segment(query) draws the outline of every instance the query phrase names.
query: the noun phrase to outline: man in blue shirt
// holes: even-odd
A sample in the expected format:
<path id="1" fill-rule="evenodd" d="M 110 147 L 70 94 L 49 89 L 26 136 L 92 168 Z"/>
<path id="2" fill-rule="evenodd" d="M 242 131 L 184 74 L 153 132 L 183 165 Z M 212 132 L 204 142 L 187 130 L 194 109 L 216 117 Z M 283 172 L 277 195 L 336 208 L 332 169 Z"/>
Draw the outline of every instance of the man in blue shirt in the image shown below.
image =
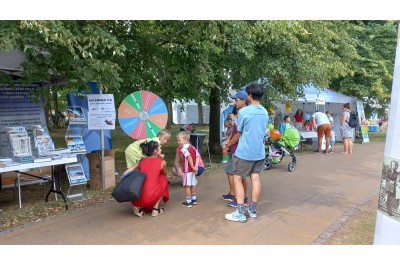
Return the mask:
<path id="1" fill-rule="evenodd" d="M 262 86 L 259 84 L 251 84 L 246 87 L 247 98 L 250 104 L 240 110 L 238 117 L 238 133 L 233 136 L 239 139 L 239 143 L 233 158 L 234 183 L 238 208 L 234 212 L 225 215 L 225 219 L 238 222 L 247 222 L 246 214 L 251 218 L 257 218 L 257 213 L 256 209 L 261 189 L 260 177 L 260 173 L 264 166 L 265 154 L 264 141 L 264 137 L 266 133 L 269 116 L 266 110 L 260 103 L 264 93 Z M 252 196 L 249 208 L 245 210 L 244 201 L 245 194 L 242 179 L 251 176 L 252 186 Z"/>

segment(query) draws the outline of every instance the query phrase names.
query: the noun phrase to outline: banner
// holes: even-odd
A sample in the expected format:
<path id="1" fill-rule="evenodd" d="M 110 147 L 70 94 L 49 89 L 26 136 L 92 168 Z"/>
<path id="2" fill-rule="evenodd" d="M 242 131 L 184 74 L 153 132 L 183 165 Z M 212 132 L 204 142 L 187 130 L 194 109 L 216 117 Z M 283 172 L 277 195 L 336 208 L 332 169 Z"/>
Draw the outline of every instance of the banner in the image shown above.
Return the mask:
<path id="1" fill-rule="evenodd" d="M 42 101 L 40 99 L 37 103 L 31 98 L 32 92 L 41 84 L 36 83 L 34 84 L 26 85 L 22 86 L 17 84 L 13 87 L 4 85 L 0 85 L 0 156 L 9 156 L 9 148 L 6 136 L 6 127 L 15 126 L 24 126 L 30 136 L 32 129 L 32 125 L 41 125 L 47 128 L 44 109 L 42 105 Z"/>
<path id="2" fill-rule="evenodd" d="M 91 130 L 102 130 L 100 129 L 106 130 L 115 129 L 115 124 L 116 114 L 113 94 L 87 94 L 88 102 L 88 129 Z"/>
<path id="3" fill-rule="evenodd" d="M 325 99 L 324 98 L 316 97 L 315 102 L 316 105 L 325 105 Z"/>
<path id="4" fill-rule="evenodd" d="M 359 100 L 356 100 L 356 105 L 359 121 L 360 126 L 361 130 L 362 139 L 362 143 L 366 143 L 369 142 L 368 130 L 368 126 L 366 120 L 364 111 L 363 102 Z"/>
<path id="5" fill-rule="evenodd" d="M 88 130 L 87 128 L 82 132 L 82 136 L 87 152 L 90 153 L 93 151 L 100 150 L 101 148 L 100 130 Z M 78 106 L 82 107 L 83 112 L 86 118 L 88 115 L 88 103 L 85 91 L 81 91 L 77 96 L 72 92 L 67 95 L 68 103 L 69 106 Z M 104 149 L 112 149 L 111 135 L 110 130 L 104 130 Z M 88 159 L 83 155 L 79 157 L 88 180 L 90 179 Z M 90 90 L 90 94 L 99 94 L 99 90 L 95 82 L 88 82 Z"/>

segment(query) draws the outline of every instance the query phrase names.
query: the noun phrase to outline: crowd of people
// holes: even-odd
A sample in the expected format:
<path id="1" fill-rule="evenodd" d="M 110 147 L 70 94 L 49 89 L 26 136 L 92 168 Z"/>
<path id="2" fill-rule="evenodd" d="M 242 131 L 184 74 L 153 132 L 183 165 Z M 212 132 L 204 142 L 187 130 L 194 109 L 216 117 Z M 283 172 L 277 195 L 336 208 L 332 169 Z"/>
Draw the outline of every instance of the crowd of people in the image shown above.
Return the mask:
<path id="1" fill-rule="evenodd" d="M 222 199 L 229 201 L 228 205 L 237 209 L 225 215 L 225 220 L 240 222 L 245 222 L 249 218 L 257 218 L 257 204 L 261 190 L 260 173 L 263 169 L 265 156 L 264 139 L 267 130 L 268 118 L 268 112 L 261 104 L 261 100 L 264 94 L 263 87 L 258 84 L 251 84 L 231 97 L 235 100 L 235 107 L 225 124 L 229 129 L 226 142 L 229 152 L 229 158 L 225 167 L 229 188 L 228 194 L 222 195 Z M 142 192 L 140 198 L 131 202 L 134 215 L 141 217 L 148 212 L 154 217 L 163 213 L 165 209 L 160 206 L 161 202 L 167 204 L 169 197 L 169 192 L 167 174 L 167 166 L 162 153 L 162 145 L 170 141 L 171 135 L 167 130 L 161 130 L 156 137 L 135 141 L 126 148 L 125 153 L 127 168 L 123 175 L 127 175 L 130 171 L 137 170 L 146 173 L 146 178 L 143 183 Z M 182 179 L 182 185 L 185 191 L 185 199 L 182 203 L 183 207 L 191 208 L 199 202 L 196 193 L 197 177 L 204 173 L 204 165 L 200 153 L 190 142 L 190 136 L 191 130 L 186 128 L 186 130 L 180 130 L 176 137 L 177 143 L 176 155 L 172 169 L 172 173 Z M 246 196 L 248 185 L 248 177 L 252 182 L 251 200 Z"/>
<path id="2" fill-rule="evenodd" d="M 334 120 L 330 111 L 322 112 L 318 110 L 310 116 L 311 115 L 304 115 L 302 110 L 298 108 L 293 117 L 295 121 L 295 127 L 300 131 L 316 131 L 318 142 L 317 149 L 314 150 L 315 153 L 320 154 L 334 153 L 335 149 L 335 142 L 336 135 L 334 129 Z M 340 137 L 342 137 L 344 149 L 341 153 L 344 154 L 352 154 L 353 150 L 355 134 L 355 128 L 349 126 L 350 112 L 351 107 L 349 102 L 342 105 L 343 112 L 340 119 Z M 283 132 L 286 124 L 291 122 L 291 117 L 286 115 L 281 123 L 278 131 Z M 380 122 L 380 128 L 382 125 Z"/>
<path id="3" fill-rule="evenodd" d="M 237 209 L 225 215 L 225 220 L 240 222 L 246 222 L 248 218 L 257 218 L 257 204 L 261 191 L 260 173 L 264 168 L 266 154 L 264 142 L 264 138 L 268 130 L 267 126 L 269 119 L 268 111 L 260 104 L 264 94 L 262 85 L 251 84 L 230 97 L 236 102 L 232 112 L 228 114 L 224 124 L 227 129 L 225 145 L 228 151 L 228 159 L 224 168 L 227 178 L 228 193 L 220 196 L 223 200 L 228 201 L 228 205 Z M 167 130 L 161 130 L 157 137 L 135 141 L 126 148 L 125 153 L 127 169 L 124 173 L 135 170 L 139 170 L 147 174 L 140 199 L 132 201 L 132 208 L 135 215 L 140 217 L 150 211 L 152 216 L 157 216 L 163 213 L 165 209 L 159 206 L 162 201 L 165 205 L 169 199 L 169 194 L 167 174 L 167 166 L 162 153 L 162 145 L 170 141 L 171 135 Z M 187 128 L 176 134 L 177 147 L 172 172 L 176 176 L 182 179 L 182 184 L 184 191 L 182 206 L 190 208 L 198 204 L 198 198 L 196 193 L 197 179 L 204 171 L 204 165 L 200 153 L 190 142 L 191 128 Z M 326 154 L 331 147 L 330 153 L 334 153 L 335 139 L 333 118 L 329 110 L 325 113 L 317 111 L 307 118 L 300 109 L 293 115 L 294 127 L 301 131 L 307 129 L 316 130 L 318 138 L 318 148 L 314 151 L 319 154 Z M 343 140 L 344 154 L 351 154 L 353 150 L 354 128 L 349 126 L 350 112 L 350 104 L 343 104 L 343 112 L 340 122 L 340 133 Z M 290 125 L 293 118 L 286 114 L 279 128 L 280 133 L 285 132 L 285 127 Z M 249 179 L 252 183 L 250 192 L 248 195 Z M 324 137 L 326 142 L 322 147 Z"/>

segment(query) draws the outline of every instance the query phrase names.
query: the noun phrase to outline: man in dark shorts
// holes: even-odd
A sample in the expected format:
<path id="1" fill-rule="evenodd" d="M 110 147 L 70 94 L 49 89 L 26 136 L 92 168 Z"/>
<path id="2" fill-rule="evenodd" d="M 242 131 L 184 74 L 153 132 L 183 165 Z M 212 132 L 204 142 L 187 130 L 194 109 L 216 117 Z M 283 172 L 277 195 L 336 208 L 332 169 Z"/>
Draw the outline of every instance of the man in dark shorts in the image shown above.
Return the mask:
<path id="1" fill-rule="evenodd" d="M 243 222 L 247 221 L 246 215 L 252 218 L 257 218 L 257 203 L 261 190 L 260 173 L 264 166 L 265 154 L 264 141 L 264 137 L 266 133 L 268 121 L 268 114 L 266 110 L 260 103 L 264 94 L 263 87 L 259 84 L 251 84 L 246 87 L 247 98 L 251 104 L 239 110 L 238 121 L 238 133 L 233 137 L 232 141 L 239 139 L 238 145 L 232 160 L 232 167 L 234 175 L 234 183 L 236 195 L 237 207 L 236 211 L 225 215 L 225 219 L 230 221 Z M 248 209 L 245 209 L 244 201 L 245 197 L 245 192 L 242 180 L 250 176 L 252 183 L 252 197 Z"/>

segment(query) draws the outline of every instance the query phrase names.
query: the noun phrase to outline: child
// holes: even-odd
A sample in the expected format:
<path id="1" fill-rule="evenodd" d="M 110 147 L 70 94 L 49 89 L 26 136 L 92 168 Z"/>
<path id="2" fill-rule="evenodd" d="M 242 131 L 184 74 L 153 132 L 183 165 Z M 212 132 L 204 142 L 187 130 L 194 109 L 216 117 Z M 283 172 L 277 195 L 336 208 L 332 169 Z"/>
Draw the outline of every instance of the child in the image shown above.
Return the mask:
<path id="1" fill-rule="evenodd" d="M 335 145 L 334 147 L 335 143 L 335 133 L 333 129 L 331 130 L 330 139 L 331 151 L 328 153 L 334 153 Z"/>
<path id="2" fill-rule="evenodd" d="M 226 131 L 226 138 L 228 138 L 231 134 L 233 130 L 235 115 L 232 113 L 228 113 L 227 118 L 224 123 L 225 127 L 227 128 Z"/>
<path id="3" fill-rule="evenodd" d="M 287 123 L 288 124 L 290 124 L 291 120 L 290 116 L 286 115 L 284 117 L 283 123 L 280 124 L 279 128 L 279 132 L 281 132 L 283 134 L 285 131 Z"/>
<path id="4" fill-rule="evenodd" d="M 176 175 L 182 177 L 183 183 L 185 190 L 186 200 L 182 204 L 182 206 L 190 208 L 197 203 L 197 197 L 195 192 L 195 188 L 197 184 L 196 174 L 202 169 L 198 167 L 199 163 L 199 154 L 195 147 L 189 144 L 190 136 L 190 132 L 179 132 L 177 136 L 178 146 L 176 150 L 176 155 L 172 172 Z M 179 167 L 179 161 L 181 161 L 181 167 Z"/>
<path id="5" fill-rule="evenodd" d="M 307 131 L 312 131 L 313 127 L 313 125 L 311 121 L 309 120 L 307 120 L 304 125 L 304 129 Z"/>
<path id="6" fill-rule="evenodd" d="M 138 163 L 145 156 L 143 153 L 141 147 L 140 149 L 140 144 L 143 143 L 148 142 L 152 140 L 157 142 L 161 145 L 167 143 L 170 138 L 170 134 L 167 130 L 163 129 L 158 133 L 156 137 L 139 140 L 136 141 L 131 144 L 126 148 L 125 153 L 127 167 L 128 169 L 132 167 Z M 164 154 L 161 154 L 160 158 L 164 158 Z"/>
<path id="7" fill-rule="evenodd" d="M 193 123 L 189 123 L 191 124 L 187 124 L 186 127 L 186 131 L 193 133 L 195 132 L 195 128 Z"/>
<path id="8" fill-rule="evenodd" d="M 330 112 L 328 111 L 326 111 L 326 114 L 328 118 L 330 123 L 331 123 L 332 127 L 332 131 L 333 129 L 334 121 L 332 116 Z"/>

